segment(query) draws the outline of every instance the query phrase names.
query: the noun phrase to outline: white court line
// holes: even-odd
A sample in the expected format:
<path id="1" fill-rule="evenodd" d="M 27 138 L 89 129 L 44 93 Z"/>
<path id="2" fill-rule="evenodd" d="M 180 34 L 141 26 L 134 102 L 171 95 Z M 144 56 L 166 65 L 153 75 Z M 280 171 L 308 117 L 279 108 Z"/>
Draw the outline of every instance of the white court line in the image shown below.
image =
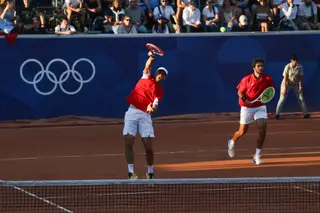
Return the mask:
<path id="1" fill-rule="evenodd" d="M 34 194 L 19 187 L 15 186 L 9 186 L 12 187 L 14 189 L 19 191 L 41 201 L 57 208 L 65 212 L 72 213 L 73 213 L 72 211 L 65 208 L 46 199 L 38 196 Z M 4 183 L 4 181 L 0 180 L 1 183 Z"/>
<path id="2" fill-rule="evenodd" d="M 302 187 L 294 186 L 294 188 L 304 191 L 309 192 L 313 194 L 320 195 L 320 193 L 312 190 L 307 189 Z"/>
<path id="3" fill-rule="evenodd" d="M 269 187 L 255 187 L 235 188 L 230 188 L 210 189 L 202 189 L 188 190 L 188 192 L 202 192 L 221 191 L 227 191 L 244 190 L 255 190 L 274 189 L 279 189 L 284 187 L 278 186 L 271 186 Z M 112 196 L 131 195 L 138 195 L 157 194 L 166 194 L 171 193 L 170 191 L 166 191 L 150 192 L 145 191 L 143 192 L 131 192 L 113 193 L 93 194 L 86 194 L 85 197 L 95 197 Z M 45 199 L 62 199 L 69 198 L 72 196 L 54 196 L 50 197 L 45 197 Z M 84 196 L 80 195 L 78 196 L 82 197 Z M 75 197 L 77 196 L 73 196 L 71 197 Z"/>
<path id="4" fill-rule="evenodd" d="M 24 157 L 6 158 L 0 158 L 0 162 L 3 161 L 14 161 L 33 160 L 55 159 L 76 158 L 86 158 L 107 157 L 116 157 L 121 156 L 121 157 L 125 154 L 121 153 L 111 153 L 109 154 L 99 154 L 79 155 L 73 155 L 43 156 Z M 207 149 L 209 150 L 205 150 L 185 151 L 169 151 L 155 152 L 155 155 L 168 155 L 187 154 L 201 153 L 220 152 L 226 152 L 226 149 L 220 150 L 216 149 L 218 150 L 211 149 L 213 150 Z M 291 147 L 271 148 L 264 148 L 265 151 L 270 150 L 293 150 L 314 149 L 320 149 L 320 146 L 312 146 L 308 147 Z M 252 149 L 237 149 L 237 152 L 242 151 L 248 151 Z M 145 155 L 145 153 L 137 153 L 137 155 Z"/>

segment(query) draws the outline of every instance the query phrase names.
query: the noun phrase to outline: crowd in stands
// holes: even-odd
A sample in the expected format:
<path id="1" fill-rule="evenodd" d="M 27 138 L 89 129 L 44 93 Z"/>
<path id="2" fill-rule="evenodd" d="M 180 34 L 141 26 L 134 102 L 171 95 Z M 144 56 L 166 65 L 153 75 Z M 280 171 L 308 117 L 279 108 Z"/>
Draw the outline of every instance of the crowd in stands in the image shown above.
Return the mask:
<path id="1" fill-rule="evenodd" d="M 53 0 L 0 0 L 0 30 L 6 33 L 13 32 L 20 34 L 38 34 L 53 33 L 58 34 L 93 33 L 116 34 L 159 33 L 212 32 L 258 31 L 266 32 L 269 31 L 286 31 L 309 30 L 316 30 L 320 29 L 319 16 L 319 5 L 315 2 L 311 0 L 171 0 L 67 0 L 58 1 Z"/>

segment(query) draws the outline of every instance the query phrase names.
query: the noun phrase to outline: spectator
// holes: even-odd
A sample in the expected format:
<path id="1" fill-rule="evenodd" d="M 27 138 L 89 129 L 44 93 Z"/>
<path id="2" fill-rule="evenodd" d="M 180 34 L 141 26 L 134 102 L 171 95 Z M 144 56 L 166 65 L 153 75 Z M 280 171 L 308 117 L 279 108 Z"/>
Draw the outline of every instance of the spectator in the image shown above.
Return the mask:
<path id="1" fill-rule="evenodd" d="M 169 34 L 169 29 L 165 22 L 167 20 L 163 15 L 159 14 L 156 18 L 156 22 L 154 26 L 153 25 L 152 33 L 158 33 Z"/>
<path id="2" fill-rule="evenodd" d="M 68 18 L 62 18 L 61 21 L 60 25 L 57 25 L 55 28 L 55 34 L 63 35 L 67 35 L 74 34 L 76 33 L 76 29 L 71 25 L 68 24 Z"/>
<path id="3" fill-rule="evenodd" d="M 88 16 L 88 20 L 90 28 L 91 31 L 93 29 L 93 25 L 92 25 L 96 20 L 98 18 L 103 17 L 102 8 L 101 0 L 84 0 L 84 6 L 87 12 Z"/>
<path id="4" fill-rule="evenodd" d="M 205 27 L 205 32 L 218 32 L 219 30 L 219 12 L 217 7 L 213 6 L 213 0 L 207 0 L 206 3 L 206 7 L 203 8 L 202 15 Z"/>
<path id="5" fill-rule="evenodd" d="M 154 9 L 153 13 L 154 17 L 159 17 L 157 16 L 161 15 L 166 18 L 162 20 L 164 21 L 164 22 L 168 27 L 170 32 L 172 33 L 177 32 L 174 28 L 172 22 L 171 23 L 171 18 L 173 18 L 176 24 L 176 30 L 177 28 L 179 33 L 179 23 L 174 10 L 173 10 L 172 6 L 169 6 L 168 4 L 168 0 L 159 0 L 161 1 L 161 5 L 160 5 L 155 8 Z"/>
<path id="6" fill-rule="evenodd" d="M 186 29 L 187 34 L 188 33 L 193 32 L 198 32 L 202 29 L 200 29 L 201 25 L 201 15 L 200 10 L 196 7 L 196 3 L 194 2 L 190 2 L 188 7 L 187 7 L 183 10 L 183 14 L 182 18 L 183 20 L 183 24 Z"/>
<path id="7" fill-rule="evenodd" d="M 259 4 L 253 12 L 252 16 L 253 16 L 252 22 L 253 20 L 253 26 L 256 30 L 264 32 L 268 32 L 272 25 L 272 21 L 273 17 L 272 11 L 269 5 L 266 4 L 267 0 L 258 0 Z"/>
<path id="8" fill-rule="evenodd" d="M 32 28 L 25 29 L 24 33 L 31 34 L 45 34 L 46 32 L 46 30 L 42 25 L 39 17 L 34 17 L 33 20 L 31 27 Z"/>
<path id="9" fill-rule="evenodd" d="M 221 21 L 221 25 L 227 28 L 229 32 L 231 30 L 233 26 L 238 24 L 237 18 L 241 12 L 236 7 L 232 6 L 231 5 L 231 0 L 224 0 L 223 6 L 222 7 L 219 12 L 219 14 Z"/>
<path id="10" fill-rule="evenodd" d="M 251 17 L 250 8 L 249 0 L 232 0 L 232 2 L 236 7 L 240 9 L 241 13 L 242 14 L 243 14 L 250 18 Z"/>
<path id="11" fill-rule="evenodd" d="M 135 26 L 131 24 L 131 18 L 129 16 L 125 16 L 123 19 L 123 20 L 122 24 L 118 27 L 116 32 L 114 33 L 119 34 L 136 34 L 138 33 Z"/>
<path id="12" fill-rule="evenodd" d="M 113 0 L 112 6 L 109 8 L 105 10 L 105 19 L 107 19 L 112 25 L 113 23 L 113 30 L 116 34 L 118 28 L 122 23 L 123 18 L 125 15 L 125 11 L 121 6 L 119 0 Z"/>
<path id="13" fill-rule="evenodd" d="M 280 30 L 283 31 L 287 31 L 298 30 L 298 28 L 296 24 L 296 20 L 297 16 L 298 8 L 297 6 L 293 4 L 293 0 L 287 0 L 287 2 L 282 4 L 279 6 L 278 6 L 280 9 Z"/>
<path id="14" fill-rule="evenodd" d="M 250 30 L 248 24 L 248 19 L 245 15 L 241 15 L 239 18 L 239 22 L 235 25 L 232 27 L 232 31 L 239 32 L 245 32 Z"/>
<path id="15" fill-rule="evenodd" d="M 280 23 L 280 19 L 281 15 L 280 17 L 279 12 L 280 5 L 283 5 L 281 4 L 286 3 L 286 0 L 267 0 L 270 1 L 270 7 L 272 8 L 273 16 L 273 20 L 276 26 Z"/>
<path id="16" fill-rule="evenodd" d="M 86 12 L 84 8 L 83 7 L 82 0 L 65 0 L 65 2 L 63 6 L 64 14 L 67 15 L 67 16 L 69 23 L 72 23 L 72 17 L 75 13 L 76 17 L 80 17 L 81 30 L 84 31 L 86 31 L 85 24 Z"/>
<path id="17" fill-rule="evenodd" d="M 135 0 L 129 0 L 129 7 L 125 9 L 125 14 L 130 17 L 131 17 L 132 23 L 136 28 L 139 33 L 148 33 L 148 31 L 146 27 L 145 26 L 147 18 L 142 8 L 138 7 L 137 6 L 137 1 Z"/>
<path id="18" fill-rule="evenodd" d="M 102 31 L 102 34 L 114 34 L 113 29 L 111 24 L 108 20 L 104 20 L 103 23 L 103 27 L 104 27 Z"/>
<path id="19" fill-rule="evenodd" d="M 176 0 L 177 12 L 176 14 L 177 22 L 175 23 L 179 24 L 177 27 L 179 26 L 179 28 L 177 28 L 177 32 L 179 33 L 180 32 L 180 25 L 183 24 L 181 21 L 182 14 L 184 9 L 188 7 L 189 3 L 189 0 Z"/>
<path id="20" fill-rule="evenodd" d="M 0 31 L 2 31 L 6 33 L 10 33 L 15 28 L 13 20 L 14 20 L 14 3 L 13 1 L 9 1 L 0 6 Z"/>
<path id="21" fill-rule="evenodd" d="M 317 6 L 310 0 L 304 0 L 304 2 L 299 5 L 298 16 L 299 19 L 298 22 L 299 27 L 304 30 L 318 30 L 320 29 L 320 25 L 318 21 L 317 10 Z"/>
<path id="22" fill-rule="evenodd" d="M 303 74 L 304 74 L 302 65 L 298 63 L 298 59 L 295 55 L 291 57 L 291 62 L 285 66 L 284 70 L 283 75 L 282 87 L 280 97 L 277 105 L 276 112 L 276 119 L 280 119 L 280 114 L 287 97 L 289 90 L 293 90 L 295 95 L 297 98 L 304 115 L 304 118 L 310 118 L 310 116 L 307 112 L 307 110 L 303 95 L 302 84 L 302 78 Z"/>

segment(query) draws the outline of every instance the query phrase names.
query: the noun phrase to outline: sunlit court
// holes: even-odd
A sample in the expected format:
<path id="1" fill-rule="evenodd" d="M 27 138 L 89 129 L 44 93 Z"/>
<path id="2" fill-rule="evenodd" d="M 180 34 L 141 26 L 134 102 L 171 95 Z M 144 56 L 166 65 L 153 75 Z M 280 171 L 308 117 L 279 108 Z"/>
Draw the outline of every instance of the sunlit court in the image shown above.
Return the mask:
<path id="1" fill-rule="evenodd" d="M 256 128 L 253 124 L 247 134 L 237 142 L 234 158 L 230 159 L 227 154 L 227 141 L 239 125 L 236 117 L 208 115 L 194 115 L 189 117 L 157 118 L 154 122 L 156 138 L 155 143 L 155 180 L 147 180 L 145 176 L 146 166 L 142 144 L 137 137 L 135 148 L 135 167 L 139 180 L 127 181 L 127 171 L 123 150 L 123 139 L 121 135 L 123 125 L 121 120 L 91 120 L 70 118 L 51 120 L 27 124 L 11 124 L 11 128 L 2 128 L 0 132 L 3 139 L 0 159 L 1 179 L 13 181 L 14 185 L 1 186 L 0 212 L 149 212 L 292 212 L 315 213 L 319 211 L 320 199 L 319 173 L 320 163 L 320 146 L 317 142 L 320 134 L 320 121 L 315 113 L 311 121 L 292 116 L 282 120 L 269 120 L 267 139 L 262 153 L 263 165 L 254 165 L 252 159 L 256 144 Z M 19 125 L 31 126 L 23 128 L 13 127 Z M 81 121 L 84 126 L 72 125 Z"/>

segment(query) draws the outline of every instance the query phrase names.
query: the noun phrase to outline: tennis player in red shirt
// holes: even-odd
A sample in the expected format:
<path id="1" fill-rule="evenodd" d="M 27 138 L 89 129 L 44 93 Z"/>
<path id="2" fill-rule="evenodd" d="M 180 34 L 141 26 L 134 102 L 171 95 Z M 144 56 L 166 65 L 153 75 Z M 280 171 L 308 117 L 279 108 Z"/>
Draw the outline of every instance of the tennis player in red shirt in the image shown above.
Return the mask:
<path id="1" fill-rule="evenodd" d="M 149 52 L 148 54 L 149 58 L 145 65 L 142 78 L 140 79 L 131 93 L 126 99 L 129 105 L 127 112 L 125 113 L 123 134 L 125 141 L 125 154 L 128 166 L 128 179 L 136 179 L 138 178 L 134 171 L 134 154 L 133 147 L 138 130 L 141 137 L 145 149 L 147 165 L 148 165 L 148 170 L 146 174 L 148 179 L 153 179 L 154 177 L 153 167 L 154 159 L 154 153 L 152 145 L 152 141 L 155 136 L 151 116 L 158 108 L 158 105 L 164 93 L 161 84 L 166 78 L 168 74 L 167 68 L 159 67 L 156 71 L 155 76 L 152 76 L 151 71 L 151 67 L 155 57 L 153 53 Z"/>
<path id="2" fill-rule="evenodd" d="M 259 97 L 260 95 L 266 88 L 274 86 L 272 78 L 269 75 L 263 74 L 264 70 L 264 61 L 260 59 L 255 59 L 252 63 L 253 73 L 244 77 L 241 81 L 237 87 L 238 91 L 239 100 L 239 104 L 241 108 L 240 113 L 240 123 L 239 130 L 235 132 L 232 138 L 228 142 L 228 153 L 229 157 L 235 157 L 235 142 L 243 136 L 245 135 L 250 125 L 254 120 L 258 128 L 258 134 L 257 145 L 255 154 L 253 158 L 253 162 L 258 165 L 262 163 L 262 161 L 260 157 L 260 153 L 264 143 L 267 127 L 267 107 L 261 102 L 249 103 Z"/>

